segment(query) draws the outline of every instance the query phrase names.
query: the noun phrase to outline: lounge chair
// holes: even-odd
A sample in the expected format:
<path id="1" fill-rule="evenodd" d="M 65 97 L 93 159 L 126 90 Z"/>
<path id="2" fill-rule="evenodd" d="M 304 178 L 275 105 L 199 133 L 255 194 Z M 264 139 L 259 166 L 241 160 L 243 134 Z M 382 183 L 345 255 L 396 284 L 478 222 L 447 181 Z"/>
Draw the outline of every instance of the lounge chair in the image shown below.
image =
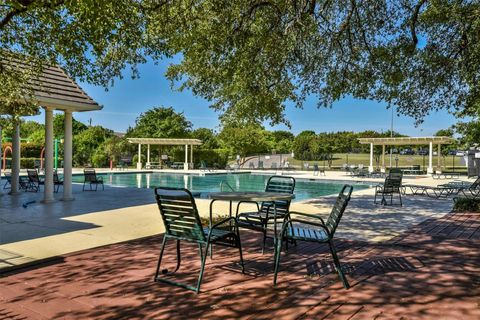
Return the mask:
<path id="1" fill-rule="evenodd" d="M 389 174 L 385 179 L 384 185 L 377 185 L 375 188 L 375 194 L 374 203 L 377 204 L 377 194 L 382 196 L 381 204 L 387 205 L 386 196 L 390 196 L 390 205 L 394 204 L 393 203 L 393 196 L 395 193 L 398 194 L 400 202 L 400 206 L 403 206 L 401 195 L 403 189 L 402 182 L 403 174 L 401 170 L 399 171 L 395 170 L 391 170 Z"/>
<path id="2" fill-rule="evenodd" d="M 102 190 L 104 190 L 104 185 L 103 178 L 101 177 L 97 177 L 96 172 L 94 169 L 84 169 L 84 181 L 82 191 L 85 191 L 85 186 L 88 182 L 90 188 L 87 191 L 93 191 L 92 185 L 96 185 L 94 191 L 97 191 L 98 185 L 102 185 Z"/>
<path id="3" fill-rule="evenodd" d="M 54 170 L 53 176 L 54 188 L 54 192 L 57 194 L 61 185 L 63 188 L 64 182 L 61 178 L 60 180 L 57 170 Z"/>
<path id="4" fill-rule="evenodd" d="M 457 193 L 462 193 L 465 197 L 472 198 L 479 198 L 480 196 L 480 176 L 478 176 L 476 180 L 471 184 L 465 184 L 459 185 L 461 184 L 454 185 L 456 184 L 451 184 L 452 187 L 456 187 Z"/>
<path id="5" fill-rule="evenodd" d="M 155 274 L 154 281 L 158 281 L 182 287 L 199 293 L 200 289 L 209 248 L 213 244 L 239 248 L 240 262 L 243 273 L 244 271 L 244 264 L 238 227 L 235 217 L 230 217 L 212 225 L 211 228 L 203 227 L 198 212 L 193 196 L 187 189 L 169 188 L 163 187 L 155 189 L 155 194 L 160 213 L 165 227 L 165 231 Z M 179 269 L 181 261 L 180 241 L 186 241 L 192 243 L 197 243 L 199 247 L 201 266 L 199 275 L 196 286 L 192 286 L 184 283 L 180 283 L 168 278 L 159 276 L 160 272 L 164 275 L 170 275 L 174 273 Z M 177 266 L 171 273 L 168 269 L 161 270 L 161 264 L 166 243 L 168 239 L 176 240 Z"/>
<path id="6" fill-rule="evenodd" d="M 267 236 L 268 226 L 276 222 L 276 219 L 283 219 L 288 213 L 290 205 L 290 201 L 275 201 L 276 213 L 276 218 L 274 215 L 274 202 L 262 202 L 259 206 L 257 202 L 253 202 L 257 205 L 257 211 L 253 212 L 247 212 L 239 213 L 240 204 L 245 203 L 253 203 L 248 201 L 242 201 L 237 206 L 236 216 L 239 227 L 245 228 L 256 231 L 262 232 L 263 238 L 262 253 L 264 253 Z M 272 192 L 293 193 L 295 188 L 295 180 L 293 177 L 283 176 L 271 176 L 268 180 L 265 189 L 266 192 Z"/>
<path id="7" fill-rule="evenodd" d="M 277 246 L 275 252 L 274 286 L 276 285 L 278 272 L 280 265 L 280 259 L 283 242 L 294 241 L 303 241 L 315 243 L 324 243 L 329 245 L 330 250 L 334 263 L 335 268 L 344 287 L 348 290 L 349 284 L 342 270 L 340 262 L 333 242 L 333 238 L 336 230 L 350 199 L 353 187 L 346 184 L 340 192 L 328 218 L 326 223 L 320 216 L 296 212 L 291 212 L 284 219 L 280 236 L 280 241 L 277 241 Z"/>
<path id="8" fill-rule="evenodd" d="M 28 184 L 27 191 L 30 191 L 37 192 L 40 190 L 40 186 L 43 185 L 44 185 L 45 181 L 41 179 L 40 178 L 36 169 L 27 169 L 27 173 L 29 182 Z"/>

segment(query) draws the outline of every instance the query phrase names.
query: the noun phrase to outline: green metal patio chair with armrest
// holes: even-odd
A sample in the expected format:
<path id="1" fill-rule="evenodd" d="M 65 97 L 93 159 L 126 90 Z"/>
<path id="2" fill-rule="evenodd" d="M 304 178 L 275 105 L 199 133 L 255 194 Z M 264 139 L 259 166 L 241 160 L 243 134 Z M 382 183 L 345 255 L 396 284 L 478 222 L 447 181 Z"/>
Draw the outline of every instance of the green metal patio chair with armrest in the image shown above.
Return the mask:
<path id="1" fill-rule="evenodd" d="M 40 186 L 43 185 L 44 185 L 45 181 L 41 179 L 40 178 L 36 169 L 27 169 L 27 173 L 28 179 L 29 180 L 28 187 L 26 190 L 31 191 L 37 192 L 40 190 Z"/>
<path id="2" fill-rule="evenodd" d="M 159 187 L 155 189 L 155 196 L 165 228 L 165 232 L 156 269 L 154 280 L 182 287 L 199 293 L 200 289 L 209 248 L 212 244 L 239 248 L 240 262 L 243 274 L 244 270 L 244 264 L 238 227 L 235 217 L 230 217 L 212 225 L 210 228 L 202 226 L 196 205 L 193 196 L 189 190 L 178 188 Z M 201 267 L 196 287 L 187 284 L 181 283 L 159 276 L 161 263 L 166 243 L 168 239 L 176 240 L 177 250 L 177 264 L 174 272 L 169 272 L 165 269 L 160 272 L 165 275 L 176 272 L 180 267 L 181 262 L 180 241 L 194 242 L 198 244 L 201 261 Z"/>
<path id="3" fill-rule="evenodd" d="M 389 174 L 385 179 L 384 183 L 379 185 L 375 186 L 375 192 L 374 203 L 377 204 L 377 194 L 382 196 L 381 204 L 387 205 L 386 196 L 390 196 L 390 205 L 394 204 L 393 203 L 393 195 L 398 193 L 400 204 L 400 206 L 403 206 L 402 199 L 401 195 L 403 186 L 402 187 L 403 172 L 400 170 L 394 170 L 392 169 Z"/>
<path id="4" fill-rule="evenodd" d="M 59 176 L 57 170 L 54 170 L 53 177 L 54 189 L 55 193 L 59 193 L 58 192 L 61 185 L 63 188 L 64 182 Z"/>
<path id="5" fill-rule="evenodd" d="M 333 241 L 334 235 L 345 210 L 350 200 L 353 187 L 349 185 L 344 185 L 338 196 L 329 216 L 325 222 L 320 216 L 297 212 L 292 212 L 284 218 L 280 238 L 275 249 L 274 287 L 277 282 L 277 277 L 280 265 L 280 259 L 283 241 L 288 242 L 288 240 L 318 243 L 324 243 L 329 245 L 335 268 L 343 285 L 347 290 L 350 286 L 341 268 L 341 265 Z"/>
<path id="6" fill-rule="evenodd" d="M 104 185 L 103 178 L 101 177 L 97 177 L 95 169 L 84 169 L 84 181 L 82 191 L 86 191 L 85 186 L 88 182 L 90 189 L 87 191 L 93 191 L 92 185 L 96 185 L 94 191 L 97 191 L 99 183 L 101 186 L 102 184 L 102 190 L 104 190 Z"/>
<path id="7" fill-rule="evenodd" d="M 257 202 L 247 201 L 240 201 L 237 206 L 236 216 L 239 227 L 261 232 L 263 233 L 263 238 L 262 253 L 264 253 L 267 236 L 268 226 L 276 222 L 276 219 L 282 219 L 289 213 L 290 201 L 275 201 L 275 206 L 273 202 L 263 202 L 259 205 Z M 285 176 L 274 176 L 269 177 L 265 188 L 265 192 L 289 193 L 293 194 L 295 187 L 295 180 L 293 177 Z M 239 208 L 242 203 L 253 203 L 257 205 L 257 211 L 253 212 L 249 212 L 239 213 Z M 276 217 L 275 214 L 275 209 L 276 211 Z"/>

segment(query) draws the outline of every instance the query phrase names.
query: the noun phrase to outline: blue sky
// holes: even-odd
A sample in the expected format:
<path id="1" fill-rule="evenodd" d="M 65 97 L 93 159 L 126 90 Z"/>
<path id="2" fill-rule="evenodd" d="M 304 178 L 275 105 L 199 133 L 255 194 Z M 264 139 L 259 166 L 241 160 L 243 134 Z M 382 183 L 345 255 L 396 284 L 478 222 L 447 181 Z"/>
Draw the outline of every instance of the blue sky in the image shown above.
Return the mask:
<path id="1" fill-rule="evenodd" d="M 91 97 L 103 105 L 103 111 L 73 114 L 76 119 L 85 123 L 92 119 L 92 124 L 106 127 L 119 132 L 124 132 L 129 126 L 133 126 L 137 117 L 143 112 L 155 106 L 172 106 L 177 112 L 184 112 L 188 120 L 192 122 L 195 128 L 204 127 L 217 129 L 219 122 L 217 113 L 210 109 L 208 101 L 195 97 L 192 93 L 187 91 L 179 92 L 171 89 L 169 81 L 163 76 L 170 61 L 164 61 L 157 65 L 152 62 L 139 66 L 140 74 L 140 79 L 132 80 L 127 72 L 122 80 L 117 79 L 112 87 L 107 92 L 104 88 L 83 83 L 79 83 Z M 289 106 L 285 112 L 292 125 L 291 132 L 297 134 L 304 130 L 312 130 L 316 132 L 337 131 L 390 130 L 391 111 L 386 109 L 386 105 L 372 101 L 358 100 L 351 98 L 346 98 L 334 104 L 331 109 L 317 108 L 314 99 L 309 99 L 305 105 L 304 109 L 299 109 Z M 422 125 L 415 127 L 413 119 L 405 116 L 394 116 L 394 131 L 413 136 L 423 136 L 432 135 L 440 129 L 447 128 L 456 122 L 454 117 L 445 111 L 440 111 L 427 117 Z M 283 125 L 271 128 L 266 124 L 267 129 L 284 130 L 290 130 Z M 29 119 L 43 122 L 43 114 Z"/>

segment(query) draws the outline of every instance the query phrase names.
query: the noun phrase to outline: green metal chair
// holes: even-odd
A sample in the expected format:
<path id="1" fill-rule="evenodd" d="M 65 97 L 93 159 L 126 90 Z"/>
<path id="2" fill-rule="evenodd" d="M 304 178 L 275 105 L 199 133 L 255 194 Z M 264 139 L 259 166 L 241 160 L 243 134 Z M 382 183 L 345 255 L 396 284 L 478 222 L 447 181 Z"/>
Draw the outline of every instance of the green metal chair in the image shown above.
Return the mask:
<path id="1" fill-rule="evenodd" d="M 339 259 L 337 255 L 333 240 L 334 235 L 339 223 L 351 197 L 353 187 L 349 185 L 344 185 L 338 196 L 329 216 L 326 222 L 319 216 L 296 212 L 291 212 L 284 219 L 280 236 L 280 241 L 277 241 L 277 246 L 275 252 L 274 287 L 277 282 L 277 276 L 280 264 L 280 258 L 283 243 L 289 240 L 298 241 L 302 241 L 328 244 L 334 263 L 335 268 L 343 285 L 347 289 L 350 287 L 348 281 L 343 273 Z"/>
<path id="2" fill-rule="evenodd" d="M 385 179 L 384 185 L 377 185 L 375 188 L 375 192 L 374 203 L 377 204 L 377 195 L 381 195 L 382 199 L 380 204 L 387 205 L 386 196 L 390 196 L 390 205 L 393 205 L 393 195 L 398 194 L 401 207 L 403 205 L 401 196 L 402 190 L 402 186 L 403 172 L 400 170 L 396 170 L 392 169 L 389 174 Z"/>
<path id="3" fill-rule="evenodd" d="M 210 229 L 202 226 L 195 202 L 191 192 L 188 189 L 160 187 L 155 189 L 156 199 L 165 228 L 165 233 L 157 265 L 154 281 L 158 281 L 182 287 L 199 293 L 204 271 L 205 264 L 208 253 L 208 248 L 213 244 L 238 248 L 240 256 L 240 264 L 244 273 L 244 264 L 238 226 L 234 217 L 227 218 L 213 225 Z M 161 263 L 166 243 L 170 239 L 176 240 L 177 265 L 174 271 L 170 273 L 166 268 L 160 272 L 164 275 L 174 273 L 180 268 L 181 260 L 180 241 L 194 242 L 198 244 L 201 261 L 201 268 L 196 287 L 187 284 L 181 283 L 159 276 Z"/>
<path id="4" fill-rule="evenodd" d="M 282 219 L 289 213 L 290 201 L 275 201 L 275 207 L 273 202 L 263 202 L 259 205 L 258 203 L 249 201 L 243 201 L 238 203 L 237 208 L 236 215 L 239 227 L 261 232 L 263 233 L 263 238 L 262 253 L 264 253 L 267 236 L 268 226 L 272 224 L 276 223 L 277 219 Z M 271 176 L 268 180 L 265 190 L 266 192 L 293 193 L 295 188 L 295 180 L 293 177 L 283 176 Z M 239 213 L 239 208 L 242 203 L 255 203 L 257 206 L 257 211 L 253 212 L 249 212 Z M 273 215 L 276 207 L 276 217 Z"/>

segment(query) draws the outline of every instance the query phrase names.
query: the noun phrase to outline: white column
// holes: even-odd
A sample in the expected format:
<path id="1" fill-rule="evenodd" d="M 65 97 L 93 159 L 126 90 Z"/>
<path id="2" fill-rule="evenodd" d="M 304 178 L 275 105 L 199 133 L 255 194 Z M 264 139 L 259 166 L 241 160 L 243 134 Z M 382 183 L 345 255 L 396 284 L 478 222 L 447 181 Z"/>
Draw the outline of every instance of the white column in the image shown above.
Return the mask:
<path id="1" fill-rule="evenodd" d="M 433 169 L 432 165 L 433 159 L 433 142 L 430 142 L 429 145 L 429 165 L 427 169 L 427 173 L 429 174 L 433 173 Z"/>
<path id="2" fill-rule="evenodd" d="M 146 166 L 149 166 L 150 164 L 150 144 L 147 144 L 147 161 Z"/>
<path id="3" fill-rule="evenodd" d="M 190 145 L 190 158 L 191 168 L 194 169 L 193 154 L 193 145 Z"/>
<path id="4" fill-rule="evenodd" d="M 54 189 L 53 179 L 54 163 L 54 146 L 53 123 L 53 109 L 49 108 L 45 108 L 45 162 L 44 197 L 43 202 L 47 203 L 55 200 L 53 195 Z"/>
<path id="5" fill-rule="evenodd" d="M 441 152 L 441 144 L 438 144 L 437 157 L 437 166 L 436 171 L 440 173 L 441 173 L 441 160 L 440 156 Z"/>
<path id="6" fill-rule="evenodd" d="M 374 147 L 373 143 L 370 143 L 370 159 L 369 172 L 373 172 L 374 171 L 373 164 L 373 153 Z"/>
<path id="7" fill-rule="evenodd" d="M 188 145 L 185 145 L 185 155 L 184 170 L 188 170 Z"/>
<path id="8" fill-rule="evenodd" d="M 12 153 L 11 176 L 11 190 L 10 194 L 19 194 L 19 185 L 20 163 L 20 156 L 21 158 L 20 150 L 21 146 L 20 139 L 20 124 L 19 120 L 14 120 L 14 134 L 12 138 Z"/>
<path id="9" fill-rule="evenodd" d="M 64 154 L 63 189 L 63 201 L 70 201 L 74 199 L 72 195 L 72 111 L 64 111 Z"/>
<path id="10" fill-rule="evenodd" d="M 137 165 L 137 169 L 140 170 L 142 169 L 141 156 L 141 145 L 139 142 L 138 147 L 138 156 Z"/>

